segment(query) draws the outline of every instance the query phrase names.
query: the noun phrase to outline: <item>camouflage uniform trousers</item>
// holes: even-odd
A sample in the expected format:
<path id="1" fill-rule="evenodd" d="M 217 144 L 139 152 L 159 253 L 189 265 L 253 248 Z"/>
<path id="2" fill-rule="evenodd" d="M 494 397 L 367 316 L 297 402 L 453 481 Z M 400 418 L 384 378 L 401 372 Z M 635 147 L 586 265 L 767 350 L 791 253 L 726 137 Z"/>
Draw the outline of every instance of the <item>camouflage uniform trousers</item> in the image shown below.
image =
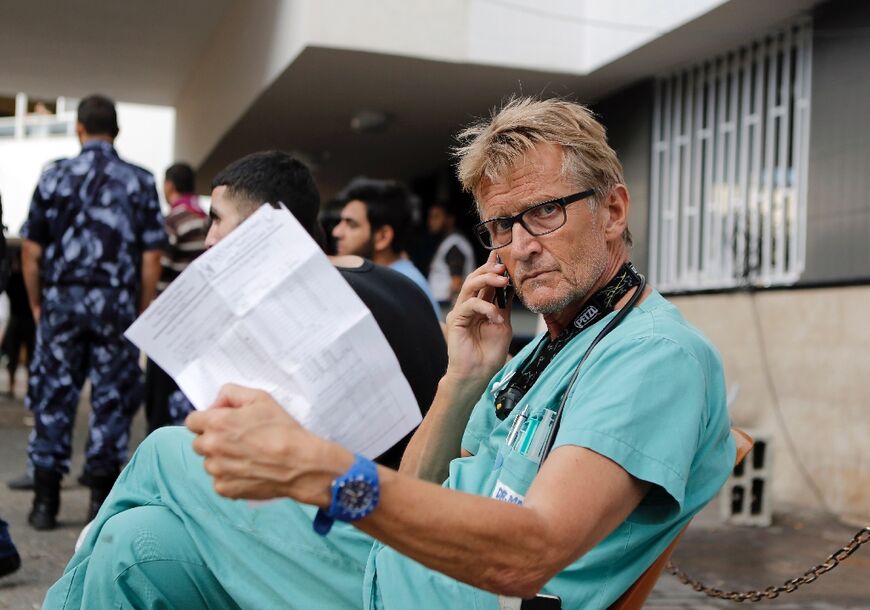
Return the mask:
<path id="1" fill-rule="evenodd" d="M 170 394 L 168 402 L 168 409 L 169 415 L 172 425 L 184 425 L 185 420 L 188 415 L 195 410 L 195 407 L 181 390 L 177 389 Z"/>
<path id="2" fill-rule="evenodd" d="M 132 290 L 78 286 L 52 286 L 43 291 L 41 318 L 37 328 L 36 348 L 31 364 L 26 405 L 34 413 L 35 427 L 30 436 L 29 456 L 36 467 L 63 473 L 69 472 L 72 431 L 80 393 L 86 377 L 90 378 L 92 389 L 85 471 L 92 473 L 105 473 L 118 468 L 126 462 L 131 422 L 142 397 L 142 372 L 138 362 L 138 351 L 122 334 L 137 316 L 136 296 Z"/>

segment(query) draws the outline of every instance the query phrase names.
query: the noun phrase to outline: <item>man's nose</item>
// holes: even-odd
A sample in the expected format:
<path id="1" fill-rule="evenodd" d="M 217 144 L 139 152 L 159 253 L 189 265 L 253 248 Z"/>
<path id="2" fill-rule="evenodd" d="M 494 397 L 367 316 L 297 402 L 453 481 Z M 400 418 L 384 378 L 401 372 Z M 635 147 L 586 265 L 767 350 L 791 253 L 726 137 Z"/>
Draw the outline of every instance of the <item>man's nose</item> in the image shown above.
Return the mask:
<path id="1" fill-rule="evenodd" d="M 531 256 L 541 251 L 541 246 L 538 237 L 534 236 L 519 222 L 515 222 L 512 228 L 512 240 L 510 245 L 511 249 L 512 258 L 516 260 L 526 260 Z"/>

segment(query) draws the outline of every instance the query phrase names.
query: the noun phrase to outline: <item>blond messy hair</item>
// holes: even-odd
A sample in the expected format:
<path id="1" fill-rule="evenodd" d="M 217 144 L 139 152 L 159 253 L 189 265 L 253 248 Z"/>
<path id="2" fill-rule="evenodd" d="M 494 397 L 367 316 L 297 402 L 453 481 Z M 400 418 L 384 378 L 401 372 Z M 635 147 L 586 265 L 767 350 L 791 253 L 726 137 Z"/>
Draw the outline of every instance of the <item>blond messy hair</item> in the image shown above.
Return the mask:
<path id="1" fill-rule="evenodd" d="M 607 143 L 606 130 L 586 106 L 559 98 L 545 99 L 511 97 L 500 109 L 494 108 L 489 119 L 483 119 L 462 130 L 457 136 L 458 145 L 453 149 L 457 162 L 457 176 L 464 190 L 472 194 L 476 200 L 485 181 L 493 182 L 505 176 L 520 158 L 538 144 L 551 143 L 559 145 L 562 150 L 562 176 L 568 178 L 576 188 L 593 188 L 596 192 L 596 197 L 590 200 L 592 206 L 597 205 L 598 198 L 607 194 L 615 186 L 624 182 L 623 169 L 614 150 Z M 630 236 L 627 230 L 624 239 L 630 245 Z"/>

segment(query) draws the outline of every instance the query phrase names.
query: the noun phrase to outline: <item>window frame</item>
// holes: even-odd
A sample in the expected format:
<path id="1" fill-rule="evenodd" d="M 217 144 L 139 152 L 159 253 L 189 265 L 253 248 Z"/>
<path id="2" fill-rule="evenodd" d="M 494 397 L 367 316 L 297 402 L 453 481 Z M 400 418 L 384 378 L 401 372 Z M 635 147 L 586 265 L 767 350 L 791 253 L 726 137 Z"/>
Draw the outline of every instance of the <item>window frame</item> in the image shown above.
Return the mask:
<path id="1" fill-rule="evenodd" d="M 675 292 L 754 286 L 790 285 L 797 282 L 805 268 L 812 47 L 812 21 L 805 19 L 740 48 L 656 79 L 652 127 L 649 244 L 649 273 L 651 281 L 662 291 Z"/>

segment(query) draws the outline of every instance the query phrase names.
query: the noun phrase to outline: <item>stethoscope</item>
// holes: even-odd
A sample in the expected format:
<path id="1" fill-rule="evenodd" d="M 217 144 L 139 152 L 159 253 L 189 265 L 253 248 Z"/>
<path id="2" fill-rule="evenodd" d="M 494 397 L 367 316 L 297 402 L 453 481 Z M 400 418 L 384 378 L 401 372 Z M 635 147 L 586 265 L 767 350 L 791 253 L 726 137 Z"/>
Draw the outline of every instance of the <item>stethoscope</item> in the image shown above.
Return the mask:
<path id="1" fill-rule="evenodd" d="M 553 448 L 563 412 L 572 389 L 579 376 L 582 366 L 596 345 L 623 321 L 640 299 L 645 289 L 646 283 L 645 276 L 639 274 L 640 282 L 626 306 L 620 309 L 610 321 L 598 334 L 587 348 L 572 375 L 560 402 L 555 418 L 547 437 L 538 467 L 539 471 L 549 453 Z"/>

